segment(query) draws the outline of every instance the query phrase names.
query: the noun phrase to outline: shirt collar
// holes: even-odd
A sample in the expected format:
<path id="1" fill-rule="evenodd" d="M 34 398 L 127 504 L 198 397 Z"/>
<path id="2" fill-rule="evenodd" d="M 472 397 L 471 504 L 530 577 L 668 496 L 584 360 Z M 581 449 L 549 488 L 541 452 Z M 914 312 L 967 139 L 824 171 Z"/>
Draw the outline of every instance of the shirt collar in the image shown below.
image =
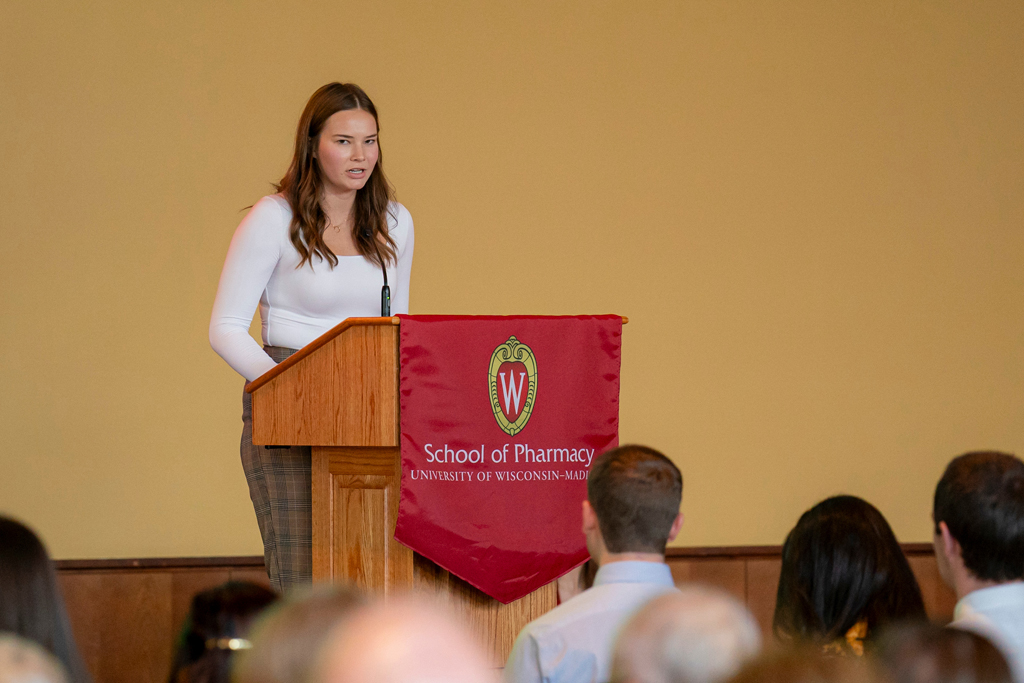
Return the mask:
<path id="1" fill-rule="evenodd" d="M 619 561 L 600 566 L 594 581 L 594 586 L 615 583 L 650 583 L 668 586 L 674 586 L 671 572 L 667 564 L 660 562 L 630 561 Z"/>
<path id="2" fill-rule="evenodd" d="M 959 619 L 976 612 L 984 612 L 996 608 L 1017 604 L 1024 605 L 1024 582 L 1017 581 L 972 591 L 958 602 L 954 611 L 954 619 Z"/>

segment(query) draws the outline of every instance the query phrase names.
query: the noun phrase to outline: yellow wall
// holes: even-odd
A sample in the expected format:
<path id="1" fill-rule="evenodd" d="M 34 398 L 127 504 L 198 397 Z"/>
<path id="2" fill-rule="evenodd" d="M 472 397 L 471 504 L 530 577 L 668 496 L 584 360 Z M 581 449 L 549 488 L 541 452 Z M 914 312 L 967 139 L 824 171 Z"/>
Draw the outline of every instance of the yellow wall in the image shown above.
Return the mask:
<path id="1" fill-rule="evenodd" d="M 0 507 L 36 525 L 59 558 L 258 554 L 261 546 L 237 454 L 241 381 L 207 346 L 208 316 L 227 243 L 242 214 L 285 170 L 297 117 L 312 90 L 331 79 L 364 85 L 381 110 L 386 167 L 417 226 L 412 305 L 416 313 L 617 313 L 626 315 L 620 436 L 660 447 L 677 460 L 686 475 L 684 545 L 779 544 L 802 510 L 833 492 L 858 493 L 881 507 L 903 541 L 928 540 L 930 493 L 947 459 L 969 448 L 1024 449 L 1024 3 L 1004 2 L 728 2 L 178 2 L 14 0 L 0 22 L 0 379 Z"/>

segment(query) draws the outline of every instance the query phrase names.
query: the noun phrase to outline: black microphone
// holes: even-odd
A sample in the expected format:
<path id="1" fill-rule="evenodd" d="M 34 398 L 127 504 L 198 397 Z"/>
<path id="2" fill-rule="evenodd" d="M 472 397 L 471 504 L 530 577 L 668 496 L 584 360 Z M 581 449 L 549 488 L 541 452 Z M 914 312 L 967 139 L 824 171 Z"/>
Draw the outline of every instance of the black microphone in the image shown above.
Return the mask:
<path id="1" fill-rule="evenodd" d="M 384 282 L 381 293 L 381 317 L 390 317 L 391 313 L 391 307 L 390 290 L 388 284 L 386 268 L 386 262 L 382 258 L 381 265 Z M 363 233 L 368 240 L 372 239 L 373 230 L 365 227 Z"/>
<path id="2" fill-rule="evenodd" d="M 391 309 L 390 290 L 388 285 L 386 269 L 386 264 L 382 264 L 382 270 L 384 283 L 381 294 L 381 317 L 390 317 L 391 313 Z"/>

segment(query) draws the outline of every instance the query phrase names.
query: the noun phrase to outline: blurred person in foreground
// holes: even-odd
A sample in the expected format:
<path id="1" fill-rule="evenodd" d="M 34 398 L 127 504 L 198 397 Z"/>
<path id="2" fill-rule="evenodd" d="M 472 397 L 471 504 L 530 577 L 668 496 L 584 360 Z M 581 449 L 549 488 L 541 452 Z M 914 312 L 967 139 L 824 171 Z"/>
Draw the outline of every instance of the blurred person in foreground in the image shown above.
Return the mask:
<path id="1" fill-rule="evenodd" d="M 720 683 L 730 678 L 749 660 L 758 654 L 761 644 L 759 628 L 748 610 L 732 596 L 717 589 L 697 585 L 683 587 L 679 593 L 668 593 L 652 600 L 625 624 L 616 642 L 613 659 L 611 680 L 617 683 Z"/>
<path id="2" fill-rule="evenodd" d="M 480 644 L 438 604 L 410 597 L 375 603 L 361 608 L 333 630 L 324 642 L 313 673 L 304 683 L 497 683 L 496 673 Z"/>
<path id="3" fill-rule="evenodd" d="M 730 683 L 890 683 L 882 676 L 865 659 L 825 654 L 817 647 L 803 645 L 770 652 L 747 664 L 737 675 L 730 679 Z"/>
<path id="4" fill-rule="evenodd" d="M 6 517 L 0 517 L 0 631 L 10 632 L 36 642 L 61 662 L 71 683 L 88 683 L 91 679 L 78 650 L 68 617 L 65 603 L 58 586 L 55 569 L 44 545 L 32 530 L 19 522 Z"/>
<path id="5" fill-rule="evenodd" d="M 876 662 L 892 683 L 1013 683 L 1009 666 L 1005 658 L 993 644 L 981 635 L 960 629 L 940 627 L 932 624 L 917 624 L 885 629 L 872 653 Z"/>
<path id="6" fill-rule="evenodd" d="M 590 556 L 599 566 L 593 586 L 527 625 L 518 636 L 503 673 L 507 683 L 601 683 L 609 680 L 614 639 L 621 625 L 650 599 L 676 589 L 664 556 L 666 544 L 678 534 L 684 520 L 680 510 L 683 479 L 677 467 L 664 455 L 646 446 L 626 445 L 606 452 L 595 460 L 588 475 L 587 500 L 582 503 L 582 529 Z"/>
<path id="7" fill-rule="evenodd" d="M 307 683 L 312 671 L 316 656 L 331 631 L 367 603 L 363 595 L 357 588 L 340 585 L 320 585 L 312 588 L 296 590 L 261 616 L 251 630 L 250 639 L 252 647 L 239 653 L 234 663 L 232 679 L 233 683 Z"/>
<path id="8" fill-rule="evenodd" d="M 193 597 L 190 610 L 183 627 L 182 634 L 167 683 L 228 683 L 234 653 L 251 647 L 247 637 L 250 627 L 260 613 L 277 599 L 276 593 L 267 588 L 250 582 L 229 582 L 201 592 Z"/>
<path id="9" fill-rule="evenodd" d="M 845 495 L 828 498 L 804 513 L 785 541 L 772 630 L 781 641 L 816 646 L 828 652 L 862 656 L 866 647 L 881 628 L 890 623 L 927 620 L 919 586 L 889 524 L 876 508 L 860 498 Z"/>
<path id="10" fill-rule="evenodd" d="M 62 666 L 58 660 L 35 643 L 13 634 L 4 633 L 0 635 L 0 683 L 67 683 L 68 679 Z"/>
<path id="11" fill-rule="evenodd" d="M 1016 681 L 1024 683 L 1024 462 L 1012 455 L 996 452 L 972 452 L 957 457 L 950 462 L 936 487 L 933 508 L 935 554 L 940 574 L 957 595 L 953 626 L 977 632 L 991 639 L 1007 658 Z"/>

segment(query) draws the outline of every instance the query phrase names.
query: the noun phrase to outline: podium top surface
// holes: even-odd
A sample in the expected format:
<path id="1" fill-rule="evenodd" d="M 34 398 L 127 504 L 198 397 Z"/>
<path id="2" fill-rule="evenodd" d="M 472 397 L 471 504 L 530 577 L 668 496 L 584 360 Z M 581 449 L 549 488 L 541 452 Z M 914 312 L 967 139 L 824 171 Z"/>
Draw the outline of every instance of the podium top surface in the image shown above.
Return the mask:
<path id="1" fill-rule="evenodd" d="M 398 316 L 387 317 L 347 318 L 340 323 L 300 349 L 294 354 L 259 377 L 245 385 L 245 392 L 251 393 L 268 383 L 348 329 L 360 326 L 397 325 L 401 324 Z"/>

